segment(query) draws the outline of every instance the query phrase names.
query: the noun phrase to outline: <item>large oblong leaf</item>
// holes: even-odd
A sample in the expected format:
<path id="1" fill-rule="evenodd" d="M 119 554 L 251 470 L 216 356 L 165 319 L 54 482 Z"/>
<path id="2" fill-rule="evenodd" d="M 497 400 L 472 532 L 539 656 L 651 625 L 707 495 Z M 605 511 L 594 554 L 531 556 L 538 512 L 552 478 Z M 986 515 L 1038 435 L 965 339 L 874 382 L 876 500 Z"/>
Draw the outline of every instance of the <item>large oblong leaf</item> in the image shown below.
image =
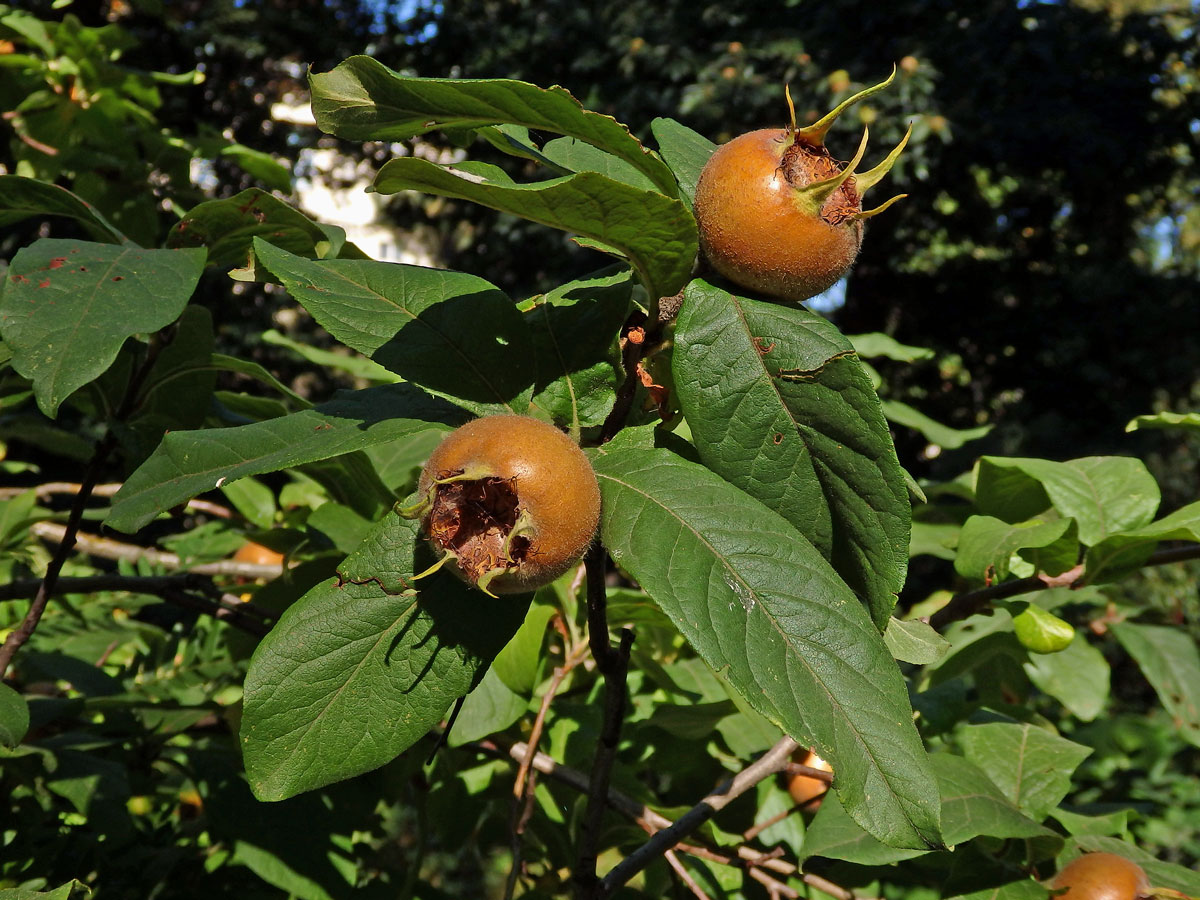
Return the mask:
<path id="1" fill-rule="evenodd" d="M 298 413 L 236 427 L 168 433 L 154 453 L 129 477 L 115 497 L 106 525 L 121 531 L 134 532 L 165 510 L 235 479 L 327 459 L 432 428 L 445 429 L 460 424 L 468 417 L 458 408 L 405 383 L 356 391 Z"/>
<path id="2" fill-rule="evenodd" d="M 382 193 L 416 190 L 466 200 L 593 239 L 621 252 L 629 259 L 653 297 L 672 296 L 687 282 L 698 248 L 696 222 L 681 201 L 622 183 L 599 173 L 586 172 L 529 184 L 516 183 L 497 167 L 474 162 L 444 167 L 424 160 L 409 157 L 392 159 L 379 170 L 373 189 Z"/>
<path id="3" fill-rule="evenodd" d="M 363 353 L 405 379 L 452 400 L 479 415 L 499 412 L 522 413 L 527 409 L 534 376 L 532 343 L 523 317 L 504 293 L 483 279 L 465 273 L 370 260 L 311 260 L 288 252 L 260 238 L 254 238 L 254 255 L 325 328 L 344 345 Z"/>
<path id="4" fill-rule="evenodd" d="M 119 230 L 105 219 L 93 206 L 65 188 L 56 185 L 17 175 L 0 175 L 0 227 L 5 227 L 28 217 L 46 215 L 64 216 L 75 219 L 94 237 L 102 241 L 124 244 L 131 243 Z"/>
<path id="5" fill-rule="evenodd" d="M 132 245 L 105 244 L 61 239 L 42 239 L 18 251 L 9 268 L 6 288 L 0 298 L 0 333 L 11 352 L 13 368 L 32 382 L 39 409 L 53 419 L 61 403 L 80 387 L 91 382 L 110 367 L 126 339 L 135 334 L 156 332 L 180 316 L 198 281 L 204 266 L 204 250 L 148 250 Z"/>
<path id="6" fill-rule="evenodd" d="M 278 800 L 377 768 L 408 748 L 440 720 L 452 702 L 470 690 L 521 623 L 530 595 L 493 599 L 440 571 L 419 582 L 420 592 L 403 587 L 411 581 L 418 548 L 423 549 L 416 522 L 388 515 L 343 566 L 343 576 L 316 586 L 289 609 L 255 651 L 246 679 L 241 738 L 249 783 L 259 800 Z M 396 583 L 370 575 L 349 581 L 346 567 L 366 573 L 386 569 Z"/>
<path id="7" fill-rule="evenodd" d="M 688 286 L 676 330 L 673 371 L 678 397 L 704 464 L 784 516 L 827 557 L 844 580 L 867 602 L 877 626 L 884 628 L 905 578 L 911 516 L 906 485 L 876 393 L 850 342 L 827 320 L 803 308 L 745 299 L 697 279 Z"/>
<path id="8" fill-rule="evenodd" d="M 556 86 L 546 89 L 524 82 L 506 79 L 445 79 L 404 77 L 368 56 L 353 56 L 325 74 L 310 74 L 313 113 L 320 129 L 349 140 L 402 140 L 438 129 L 469 129 L 483 126 L 509 124 L 576 137 L 631 163 L 668 195 L 676 196 L 675 179 L 663 161 L 642 146 L 625 125 L 610 117 L 586 110 L 566 89 Z"/>
<path id="9" fill-rule="evenodd" d="M 783 518 L 705 468 L 662 450 L 607 450 L 592 456 L 602 491 L 602 539 L 616 561 L 640 583 L 710 666 L 721 672 L 752 707 L 828 760 L 838 774 L 835 784 L 846 810 L 868 832 L 892 846 L 924 848 L 940 843 L 937 786 L 913 721 L 904 683 L 887 647 L 865 610 L 821 555 Z"/>

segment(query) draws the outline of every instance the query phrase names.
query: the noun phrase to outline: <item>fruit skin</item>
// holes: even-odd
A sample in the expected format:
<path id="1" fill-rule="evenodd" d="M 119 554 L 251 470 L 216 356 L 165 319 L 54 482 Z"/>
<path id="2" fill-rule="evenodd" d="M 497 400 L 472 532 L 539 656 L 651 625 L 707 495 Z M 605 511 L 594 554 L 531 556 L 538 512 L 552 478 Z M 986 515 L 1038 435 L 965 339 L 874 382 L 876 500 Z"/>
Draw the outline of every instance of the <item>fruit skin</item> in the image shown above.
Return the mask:
<path id="1" fill-rule="evenodd" d="M 248 541 L 239 548 L 232 558 L 236 561 L 252 563 L 262 565 L 281 565 L 284 560 L 283 554 L 257 543 Z"/>
<path id="2" fill-rule="evenodd" d="M 434 451 L 423 469 L 418 485 L 419 495 L 432 503 L 423 521 L 436 553 L 455 552 L 462 558 L 450 558 L 446 564 L 462 579 L 494 594 L 530 591 L 554 580 L 579 560 L 594 537 L 599 521 L 600 493 L 594 472 L 582 449 L 563 432 L 540 420 L 518 415 L 496 415 L 473 420 L 448 435 Z M 482 534 L 469 510 L 479 508 L 480 497 L 488 503 L 498 502 L 508 527 L 493 526 Z M 510 561 L 504 558 L 504 540 L 509 537 Z M 463 536 L 474 530 L 476 537 Z"/>
<path id="3" fill-rule="evenodd" d="M 1123 857 L 1111 853 L 1096 852 L 1084 854 L 1069 864 L 1056 875 L 1051 884 L 1052 890 L 1066 890 L 1056 896 L 1056 900 L 1134 900 L 1139 897 L 1148 897 L 1151 889 L 1145 872 L 1139 865 Z"/>
<path id="4" fill-rule="evenodd" d="M 821 799 L 829 791 L 829 784 L 822 780 L 805 774 L 796 774 L 788 777 L 787 789 L 795 804 L 814 811 L 820 805 Z M 799 749 L 792 756 L 793 762 L 832 773 L 832 766 L 811 750 Z"/>
<path id="5" fill-rule="evenodd" d="M 861 246 L 864 224 L 853 215 L 862 209 L 852 178 L 830 193 L 815 215 L 797 189 L 836 174 L 841 168 L 821 145 L 813 145 L 783 129 L 761 129 L 744 134 L 717 148 L 703 168 L 696 187 L 694 206 L 703 252 L 715 271 L 741 286 L 786 300 L 803 301 L 830 288 L 849 270 Z"/>

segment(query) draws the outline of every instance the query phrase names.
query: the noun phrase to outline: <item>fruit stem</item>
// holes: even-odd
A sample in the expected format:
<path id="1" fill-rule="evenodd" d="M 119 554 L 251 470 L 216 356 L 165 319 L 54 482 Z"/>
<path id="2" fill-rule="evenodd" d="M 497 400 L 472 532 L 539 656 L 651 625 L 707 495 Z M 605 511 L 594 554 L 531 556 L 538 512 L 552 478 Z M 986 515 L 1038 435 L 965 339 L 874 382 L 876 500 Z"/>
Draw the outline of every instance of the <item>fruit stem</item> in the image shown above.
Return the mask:
<path id="1" fill-rule="evenodd" d="M 838 117 L 852 105 L 889 86 L 896 76 L 896 68 L 894 64 L 891 74 L 883 81 L 854 95 L 841 103 L 823 117 L 813 124 L 796 130 L 795 137 L 813 146 L 823 146 L 824 138 Z"/>

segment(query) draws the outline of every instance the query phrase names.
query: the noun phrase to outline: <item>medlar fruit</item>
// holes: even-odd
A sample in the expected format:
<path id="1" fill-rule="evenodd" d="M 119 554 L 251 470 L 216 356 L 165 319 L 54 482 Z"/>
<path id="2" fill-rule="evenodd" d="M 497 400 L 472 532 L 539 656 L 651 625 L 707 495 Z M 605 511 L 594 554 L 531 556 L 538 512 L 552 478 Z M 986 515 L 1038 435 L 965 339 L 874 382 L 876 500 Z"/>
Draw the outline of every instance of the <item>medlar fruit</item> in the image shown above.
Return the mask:
<path id="1" fill-rule="evenodd" d="M 1056 900 L 1133 900 L 1149 896 L 1151 889 L 1146 873 L 1139 865 L 1119 855 L 1101 852 L 1085 853 L 1065 867 L 1056 875 L 1051 884 L 1051 890 L 1066 892 L 1056 895 Z"/>
<path id="2" fill-rule="evenodd" d="M 837 117 L 849 106 L 889 85 L 895 76 L 895 71 L 887 80 L 846 100 L 818 122 L 803 128 L 796 128 L 793 108 L 790 128 L 751 131 L 717 148 L 700 173 L 693 204 L 704 255 L 715 271 L 742 287 L 784 300 L 804 301 L 828 289 L 846 273 L 856 257 L 862 241 L 864 220 L 881 212 L 904 195 L 894 197 L 873 210 L 862 210 L 861 196 L 888 173 L 907 142 L 912 129 L 880 165 L 863 174 L 854 175 L 866 147 L 866 129 L 855 157 L 846 166 L 834 159 L 824 144 L 824 138 Z"/>
<path id="3" fill-rule="evenodd" d="M 421 500 L 412 515 L 422 515 L 425 533 L 444 564 L 465 581 L 490 594 L 529 592 L 554 580 L 580 559 L 595 534 L 599 520 L 600 494 L 594 471 L 580 447 L 563 432 L 540 420 L 518 415 L 494 415 L 474 420 L 450 433 L 435 449 L 421 473 L 418 489 Z"/>

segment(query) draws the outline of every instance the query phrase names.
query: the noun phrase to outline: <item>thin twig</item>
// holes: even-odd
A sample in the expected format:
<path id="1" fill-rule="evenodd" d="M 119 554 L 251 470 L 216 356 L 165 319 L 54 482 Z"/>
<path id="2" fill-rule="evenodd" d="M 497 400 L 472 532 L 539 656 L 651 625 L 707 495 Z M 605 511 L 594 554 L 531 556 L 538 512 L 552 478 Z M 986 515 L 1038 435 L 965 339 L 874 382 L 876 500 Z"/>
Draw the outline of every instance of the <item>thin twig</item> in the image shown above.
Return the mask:
<path id="1" fill-rule="evenodd" d="M 602 896 L 609 895 L 686 836 L 692 833 L 717 812 L 763 780 L 783 770 L 792 754 L 800 745 L 791 737 L 783 737 L 760 758 L 712 792 L 667 828 L 656 833 L 644 844 L 611 870 L 602 881 Z"/>
<path id="2" fill-rule="evenodd" d="M 617 391 L 613 406 L 601 427 L 598 443 L 608 443 L 624 426 L 636 395 L 637 387 L 640 382 L 638 366 L 644 356 L 649 349 L 645 340 L 637 341 L 626 338 L 622 350 L 622 363 L 626 376 Z M 629 323 L 635 322 L 632 316 Z"/>
<path id="3" fill-rule="evenodd" d="M 132 576 L 109 574 L 57 579 L 51 591 L 52 596 L 68 594 L 88 594 L 103 591 L 123 591 L 157 596 L 175 605 L 214 616 L 252 634 L 263 635 L 270 629 L 268 623 L 275 618 L 273 614 L 216 587 L 208 577 L 191 573 L 182 575 L 148 576 Z M 0 601 L 35 598 L 42 584 L 40 579 L 22 579 L 0 586 Z M 197 593 L 205 595 L 201 598 L 188 596 Z"/>
<path id="4" fill-rule="evenodd" d="M 859 900 L 858 896 L 818 876 L 800 872 L 795 864 L 769 855 L 746 845 L 739 845 L 733 855 L 680 841 L 674 849 L 706 860 L 733 867 L 743 868 L 776 896 L 795 898 L 799 893 L 777 881 L 774 876 L 785 878 L 795 877 L 841 900 Z M 650 834 L 672 827 L 672 821 L 649 807 L 610 786 L 607 796 L 609 806 L 636 822 Z M 589 785 L 588 777 L 578 770 L 560 764 L 547 754 L 539 752 L 533 756 L 532 769 L 580 793 L 586 793 Z M 463 746 L 500 757 L 507 756 L 514 762 L 524 760 L 528 747 L 519 741 L 511 745 L 506 752 L 490 740 Z"/>
<path id="5" fill-rule="evenodd" d="M 668 863 L 678 876 L 698 900 L 711 900 L 679 860 L 675 852 L 669 850 L 664 855 Z"/>
<path id="6" fill-rule="evenodd" d="M 996 601 L 1029 593 L 1033 593 L 1055 586 L 1037 574 L 1029 577 L 1006 582 L 962 593 L 954 597 L 931 617 L 929 625 L 938 630 L 953 622 L 964 619 L 988 607 Z M 1160 549 L 1152 553 L 1140 568 L 1146 568 L 1200 558 L 1200 544 L 1190 544 L 1185 546 Z"/>
<path id="7" fill-rule="evenodd" d="M 135 562 L 143 560 L 151 564 L 170 569 L 186 569 L 193 574 L 234 576 L 256 579 L 271 579 L 279 576 L 284 570 L 283 563 L 264 564 L 228 559 L 207 563 L 189 564 L 176 554 L 84 533 L 76 533 L 78 550 L 94 557 Z M 56 522 L 43 521 L 33 523 L 31 530 L 36 536 L 49 541 L 61 541 L 66 532 L 66 527 Z"/>
<path id="8" fill-rule="evenodd" d="M 72 495 L 78 493 L 82 485 L 74 482 L 48 482 L 29 488 L 18 488 L 10 487 L 0 488 L 0 500 L 10 499 L 33 489 L 38 500 L 55 495 L 66 494 Z M 186 502 L 187 508 L 211 514 L 224 519 L 232 519 L 236 514 L 229 508 L 210 501 L 194 498 Z M 92 497 L 113 497 L 123 486 L 123 482 L 96 484 L 91 493 Z"/>

